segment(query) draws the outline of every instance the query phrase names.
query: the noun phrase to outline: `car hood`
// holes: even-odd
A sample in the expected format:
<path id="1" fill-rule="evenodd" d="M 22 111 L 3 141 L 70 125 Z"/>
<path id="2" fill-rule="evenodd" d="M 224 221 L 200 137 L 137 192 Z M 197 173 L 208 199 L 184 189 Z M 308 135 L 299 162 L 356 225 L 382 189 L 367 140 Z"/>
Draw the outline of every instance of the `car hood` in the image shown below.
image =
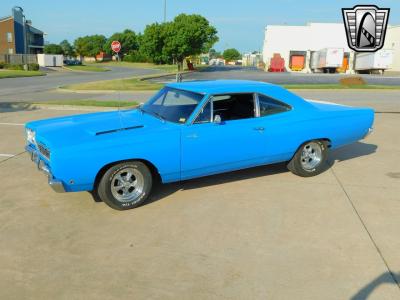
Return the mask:
<path id="1" fill-rule="evenodd" d="M 94 113 L 69 116 L 42 120 L 30 122 L 26 124 L 26 128 L 30 128 L 36 132 L 36 141 L 52 147 L 66 145 L 76 144 L 80 142 L 110 135 L 125 130 L 146 130 L 160 126 L 162 126 L 164 122 L 154 117 L 136 110 L 126 110 L 122 111 L 117 111 Z"/>

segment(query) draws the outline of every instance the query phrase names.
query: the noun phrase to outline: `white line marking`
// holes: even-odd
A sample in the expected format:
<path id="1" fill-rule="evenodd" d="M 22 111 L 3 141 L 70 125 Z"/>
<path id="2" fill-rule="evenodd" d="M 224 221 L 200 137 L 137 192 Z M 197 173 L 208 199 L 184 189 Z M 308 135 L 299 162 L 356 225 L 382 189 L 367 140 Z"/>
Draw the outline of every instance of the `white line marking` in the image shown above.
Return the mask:
<path id="1" fill-rule="evenodd" d="M 18 123 L 0 123 L 0 125 L 4 125 L 15 126 L 23 126 L 26 124 Z"/>
<path id="2" fill-rule="evenodd" d="M 0 154 L 0 157 L 13 157 L 16 155 L 10 154 Z"/>

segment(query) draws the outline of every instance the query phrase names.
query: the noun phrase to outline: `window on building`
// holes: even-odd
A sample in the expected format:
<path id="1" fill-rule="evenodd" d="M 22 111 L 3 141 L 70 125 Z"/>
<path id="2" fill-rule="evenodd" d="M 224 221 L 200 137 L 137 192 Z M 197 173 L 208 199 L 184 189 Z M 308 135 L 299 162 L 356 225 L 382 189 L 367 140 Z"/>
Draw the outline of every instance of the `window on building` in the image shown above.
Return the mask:
<path id="1" fill-rule="evenodd" d="M 286 104 L 276 100 L 270 98 L 264 95 L 259 94 L 258 97 L 259 98 L 260 114 L 261 117 L 279 113 L 288 111 L 291 109 L 289 105 Z"/>
<path id="2" fill-rule="evenodd" d="M 12 43 L 13 42 L 12 33 L 11 32 L 7 32 L 7 41 L 8 43 Z"/>
<path id="3" fill-rule="evenodd" d="M 9 54 L 14 54 L 14 49 L 13 48 L 9 48 L 8 51 Z"/>

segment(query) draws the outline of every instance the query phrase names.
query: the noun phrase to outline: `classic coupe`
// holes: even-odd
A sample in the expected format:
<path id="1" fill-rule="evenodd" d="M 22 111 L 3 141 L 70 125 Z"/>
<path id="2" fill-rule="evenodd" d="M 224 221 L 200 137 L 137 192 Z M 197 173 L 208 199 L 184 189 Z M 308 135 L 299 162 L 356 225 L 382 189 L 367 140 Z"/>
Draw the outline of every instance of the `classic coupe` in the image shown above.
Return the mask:
<path id="1" fill-rule="evenodd" d="M 134 109 L 76 115 L 30 122 L 26 124 L 26 149 L 40 170 L 47 174 L 49 185 L 57 192 L 89 191 L 96 194 L 100 199 L 114 209 L 123 210 L 139 206 L 149 197 L 155 180 L 167 183 L 262 165 L 286 162 L 289 170 L 297 175 L 305 177 L 317 175 L 323 171 L 328 151 L 363 139 L 373 130 L 374 112 L 371 108 L 358 108 L 323 102 L 306 100 L 276 85 L 253 81 L 217 80 L 213 81 L 198 81 L 168 84 L 146 103 Z"/>

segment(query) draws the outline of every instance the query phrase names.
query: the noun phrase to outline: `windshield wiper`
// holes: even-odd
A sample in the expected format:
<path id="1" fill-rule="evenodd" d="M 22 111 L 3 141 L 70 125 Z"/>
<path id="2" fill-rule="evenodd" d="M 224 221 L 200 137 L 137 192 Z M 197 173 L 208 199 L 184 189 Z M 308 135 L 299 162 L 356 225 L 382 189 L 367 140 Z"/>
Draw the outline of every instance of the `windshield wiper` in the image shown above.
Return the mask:
<path id="1" fill-rule="evenodd" d="M 156 112 L 144 110 L 142 107 L 138 107 L 138 111 L 139 109 L 142 113 L 146 113 L 154 116 L 165 122 L 166 121 L 165 117 L 164 117 L 160 114 Z"/>
<path id="2" fill-rule="evenodd" d="M 165 117 L 164 117 L 160 114 L 156 112 L 152 112 L 153 115 L 157 117 L 161 120 L 165 122 L 166 121 Z"/>

